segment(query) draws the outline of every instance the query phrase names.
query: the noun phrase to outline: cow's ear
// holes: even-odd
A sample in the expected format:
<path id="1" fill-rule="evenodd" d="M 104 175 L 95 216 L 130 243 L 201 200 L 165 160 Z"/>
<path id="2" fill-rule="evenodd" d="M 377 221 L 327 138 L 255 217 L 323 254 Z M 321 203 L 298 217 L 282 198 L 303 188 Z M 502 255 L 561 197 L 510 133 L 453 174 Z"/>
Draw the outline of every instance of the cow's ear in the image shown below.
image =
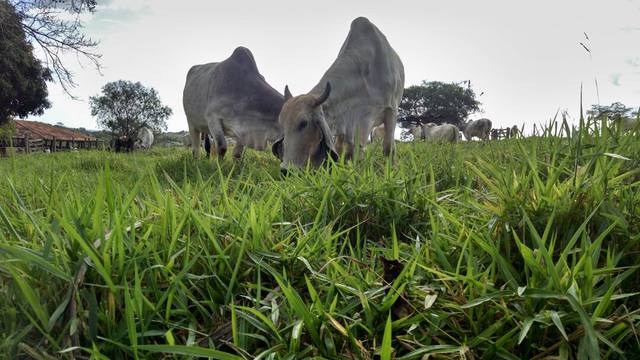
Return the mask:
<path id="1" fill-rule="evenodd" d="M 283 138 L 281 138 L 276 141 L 276 142 L 273 143 L 272 148 L 272 152 L 278 159 L 282 160 L 283 156 Z"/>
<path id="2" fill-rule="evenodd" d="M 327 82 L 324 92 L 320 96 L 315 102 L 313 107 L 317 107 L 324 103 L 328 98 L 331 92 L 331 87 L 330 82 Z"/>
<path id="3" fill-rule="evenodd" d="M 288 87 L 288 85 L 285 86 L 284 95 L 284 100 L 286 101 L 293 97 Z"/>

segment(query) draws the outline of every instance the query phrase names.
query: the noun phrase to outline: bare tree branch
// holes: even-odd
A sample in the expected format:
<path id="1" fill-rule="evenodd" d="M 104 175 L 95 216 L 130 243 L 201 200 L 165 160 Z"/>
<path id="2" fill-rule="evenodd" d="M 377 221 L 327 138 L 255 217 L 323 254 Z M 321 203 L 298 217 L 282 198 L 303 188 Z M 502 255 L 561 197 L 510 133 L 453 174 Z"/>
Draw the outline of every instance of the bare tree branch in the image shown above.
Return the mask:
<path id="1" fill-rule="evenodd" d="M 44 57 L 43 62 L 49 69 L 55 79 L 69 96 L 76 99 L 71 90 L 78 85 L 73 80 L 74 75 L 65 64 L 63 57 L 67 54 L 74 54 L 89 61 L 99 72 L 101 68 L 100 61 L 101 55 L 96 50 L 99 42 L 88 37 L 82 32 L 83 26 L 79 16 L 85 12 L 94 12 L 97 0 L 20 0 L 12 2 L 21 21 L 28 39 L 41 48 Z"/>

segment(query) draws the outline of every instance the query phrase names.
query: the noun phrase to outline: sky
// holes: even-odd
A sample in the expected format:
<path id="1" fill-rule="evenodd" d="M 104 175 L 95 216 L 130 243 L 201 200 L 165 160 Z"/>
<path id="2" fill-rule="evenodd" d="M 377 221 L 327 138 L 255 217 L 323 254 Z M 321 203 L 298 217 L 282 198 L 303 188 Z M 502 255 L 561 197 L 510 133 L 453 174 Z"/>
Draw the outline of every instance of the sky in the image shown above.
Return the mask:
<path id="1" fill-rule="evenodd" d="M 62 122 L 65 126 L 97 129 L 96 120 L 91 117 L 88 98 L 99 93 L 105 83 L 121 79 L 140 82 L 157 90 L 163 103 L 172 108 L 173 114 L 168 121 L 168 131 L 187 130 L 187 124 L 182 107 L 182 92 L 187 72 L 192 65 L 225 60 L 237 46 L 245 46 L 253 52 L 260 71 L 267 81 L 282 93 L 287 83 L 294 95 L 309 91 L 333 62 L 349 30 L 350 22 L 358 16 L 365 16 L 383 32 L 402 60 L 405 68 L 405 87 L 433 80 L 448 82 L 470 80 L 484 111 L 469 118 L 490 118 L 495 127 L 520 126 L 530 129 L 533 125 L 547 123 L 558 111 L 567 110 L 570 122 L 579 119 L 581 90 L 585 110 L 593 104 L 607 105 L 617 100 L 637 109 L 640 104 L 640 0 L 548 0 L 530 1 L 494 0 L 407 1 L 349 0 L 298 1 L 288 0 L 255 1 L 243 0 L 214 1 L 184 0 L 99 0 L 99 6 L 94 14 L 84 16 L 86 34 L 100 42 L 102 72 L 98 73 L 89 63 L 72 55 L 65 57 L 78 85 L 72 92 L 80 100 L 73 100 L 55 84 L 48 85 L 52 107 L 41 116 L 32 119 L 53 123 Z"/>

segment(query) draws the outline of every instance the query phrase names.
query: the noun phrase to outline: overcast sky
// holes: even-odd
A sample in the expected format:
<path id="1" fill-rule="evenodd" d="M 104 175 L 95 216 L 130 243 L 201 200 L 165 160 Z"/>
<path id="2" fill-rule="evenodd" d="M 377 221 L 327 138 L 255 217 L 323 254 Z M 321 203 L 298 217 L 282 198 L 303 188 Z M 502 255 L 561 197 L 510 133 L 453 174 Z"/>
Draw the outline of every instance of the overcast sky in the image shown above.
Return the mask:
<path id="1" fill-rule="evenodd" d="M 168 123 L 170 131 L 187 130 L 187 125 L 182 106 L 182 92 L 187 71 L 193 64 L 225 60 L 237 46 L 245 46 L 253 52 L 260 71 L 269 83 L 281 92 L 287 83 L 295 95 L 310 90 L 334 60 L 348 32 L 351 19 L 365 15 L 384 33 L 404 63 L 407 86 L 418 84 L 423 80 L 456 81 L 470 80 L 481 102 L 484 112 L 470 118 L 489 117 L 496 127 L 547 122 L 560 109 L 567 109 L 574 118 L 579 117 L 580 87 L 582 83 L 585 109 L 598 102 L 595 81 L 598 83 L 600 105 L 618 101 L 637 108 L 640 104 L 640 0 L 560 0 L 518 1 L 508 0 L 396 1 L 348 0 L 294 1 L 117 0 L 99 1 L 100 5 L 94 15 L 86 16 L 86 32 L 100 43 L 98 51 L 102 54 L 102 76 L 87 63 L 79 64 L 74 55 L 68 58 L 79 86 L 73 91 L 82 101 L 73 101 L 54 84 L 49 87 L 52 106 L 39 120 L 51 123 L 62 122 L 67 126 L 97 129 L 96 121 L 90 115 L 88 97 L 97 94 L 105 83 L 121 79 L 137 81 L 158 91 L 162 101 L 174 110 Z M 591 55 L 580 45 L 582 41 L 591 51 Z"/>

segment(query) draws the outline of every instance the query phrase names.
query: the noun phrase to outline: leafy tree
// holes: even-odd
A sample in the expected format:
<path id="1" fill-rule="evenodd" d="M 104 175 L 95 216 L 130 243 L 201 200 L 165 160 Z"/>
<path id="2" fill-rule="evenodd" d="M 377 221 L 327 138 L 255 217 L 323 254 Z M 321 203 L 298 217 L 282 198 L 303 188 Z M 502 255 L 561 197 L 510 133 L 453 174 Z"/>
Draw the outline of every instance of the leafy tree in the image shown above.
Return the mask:
<path id="1" fill-rule="evenodd" d="M 133 141 L 141 128 L 146 127 L 157 133 L 167 128 L 166 120 L 173 113 L 169 107 L 162 104 L 155 89 L 145 87 L 140 82 L 120 81 L 110 82 L 103 86 L 101 95 L 90 97 L 91 115 L 97 118 L 98 127 L 110 130 L 117 137 L 123 137 L 127 141 Z"/>
<path id="2" fill-rule="evenodd" d="M 99 61 L 100 55 L 94 52 L 99 43 L 86 36 L 83 32 L 83 25 L 79 17 L 84 13 L 92 13 L 96 10 L 97 0 L 1 0 L 3 5 L 7 4 L 13 5 L 23 30 L 29 42 L 41 48 L 44 59 L 42 59 L 53 76 L 58 82 L 66 93 L 70 95 L 70 89 L 77 85 L 73 80 L 73 75 L 65 65 L 63 59 L 63 55 L 70 54 L 87 59 L 99 70 L 100 66 Z"/>
<path id="3" fill-rule="evenodd" d="M 628 107 L 623 104 L 619 102 L 615 102 L 610 105 L 592 105 L 591 110 L 587 110 L 587 114 L 595 118 L 607 117 L 610 120 L 619 120 L 623 118 L 628 116 L 632 112 L 633 108 Z"/>
<path id="4" fill-rule="evenodd" d="M 27 40 L 21 24 L 20 18 L 11 4 L 0 0 L 0 50 L 0 98 L 0 125 L 4 123 L 11 117 L 25 117 L 31 114 L 38 115 L 43 113 L 44 109 L 49 108 L 50 104 L 47 98 L 48 94 L 46 82 L 52 79 L 49 70 L 42 66 L 41 62 L 35 58 L 32 47 Z"/>
<path id="5" fill-rule="evenodd" d="M 468 82 L 468 86 L 463 86 L 459 83 L 447 83 L 436 81 L 427 82 L 423 81 L 421 85 L 417 86 L 412 86 L 405 89 L 399 108 L 399 122 L 401 126 L 407 128 L 412 124 L 433 122 L 438 124 L 445 123 L 450 123 L 456 125 L 461 125 L 469 115 L 480 110 L 481 103 L 476 100 L 475 93 Z"/>

